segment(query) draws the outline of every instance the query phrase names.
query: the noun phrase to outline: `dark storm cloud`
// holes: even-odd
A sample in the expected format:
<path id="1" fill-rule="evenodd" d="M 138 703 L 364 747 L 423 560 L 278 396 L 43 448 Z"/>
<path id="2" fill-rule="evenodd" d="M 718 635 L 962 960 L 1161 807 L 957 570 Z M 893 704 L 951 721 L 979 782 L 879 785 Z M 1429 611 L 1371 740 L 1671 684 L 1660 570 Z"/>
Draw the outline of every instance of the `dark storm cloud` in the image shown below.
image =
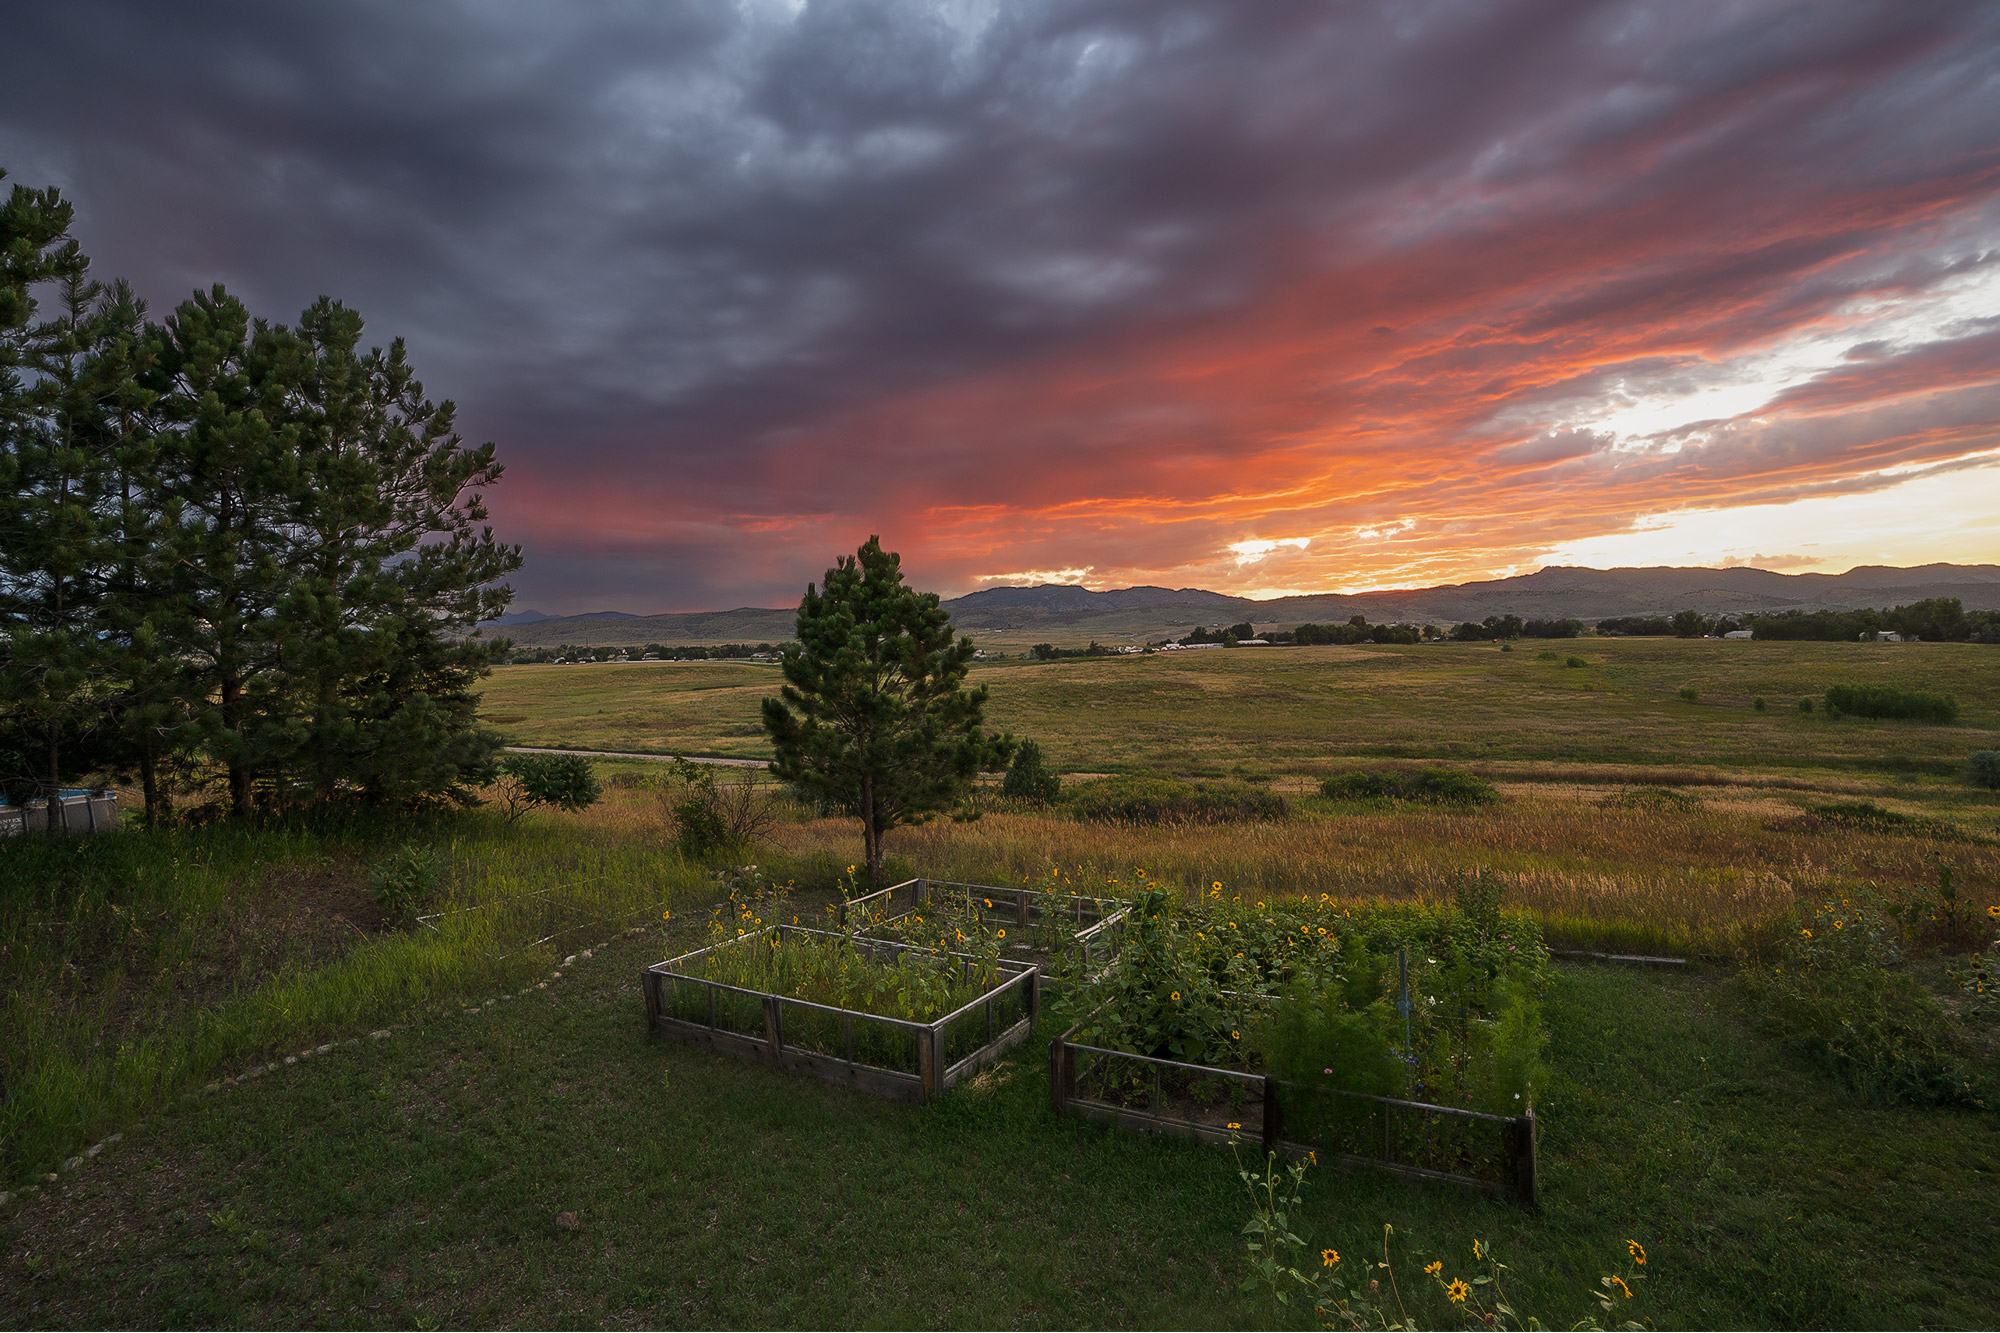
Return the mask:
<path id="1" fill-rule="evenodd" d="M 895 507 L 943 585 L 1056 557 L 1064 537 L 1101 545 L 1118 520 L 1009 516 L 1073 496 L 1174 508 L 1175 541 L 1226 541 L 1213 522 L 1317 476 L 1382 467 L 1324 439 L 1331 419 L 1399 432 L 1395 468 L 1459 496 L 1525 462 L 1575 461 L 1584 436 L 1532 414 L 1615 381 L 1663 383 L 1709 357 L 1810 323 L 1861 292 L 1934 289 L 1967 263 L 1966 209 L 1993 195 L 1996 20 L 1982 4 L 1200 3 L 687 3 L 664 5 L 50 5 L 16 21 L 0 102 L 0 166 L 71 194 L 100 272 L 130 275 L 160 308 L 217 279 L 278 319 L 325 291 L 362 310 L 376 336 L 406 335 L 431 391 L 458 399 L 467 433 L 499 440 L 511 473 L 493 500 L 505 534 L 529 545 L 522 601 L 548 609 L 693 607 L 781 601 Z M 1963 335 L 1931 361 L 1970 384 L 1991 344 Z M 1036 549 L 1007 550 L 1009 524 L 1045 533 Z M 1591 513 L 1609 523 L 1636 503 L 1621 491 Z M 1899 385 L 1932 363 L 1898 346 Z M 1734 456 L 1718 441 L 1703 466 L 1727 476 Z"/>

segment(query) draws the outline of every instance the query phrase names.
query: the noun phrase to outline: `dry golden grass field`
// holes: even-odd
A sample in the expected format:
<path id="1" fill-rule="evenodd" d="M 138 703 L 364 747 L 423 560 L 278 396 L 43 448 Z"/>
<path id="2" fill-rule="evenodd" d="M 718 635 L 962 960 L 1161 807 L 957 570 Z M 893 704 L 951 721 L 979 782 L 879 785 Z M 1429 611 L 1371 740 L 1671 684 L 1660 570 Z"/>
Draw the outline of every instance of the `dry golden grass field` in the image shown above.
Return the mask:
<path id="1" fill-rule="evenodd" d="M 965 878 L 1118 877 L 1140 868 L 1172 882 L 1359 897 L 1438 896 L 1460 869 L 1498 872 L 1516 902 L 1539 909 L 1555 936 L 1578 944 L 1723 952 L 1766 931 L 1797 896 L 1935 881 L 1941 862 L 1974 894 L 2000 894 L 2000 796 L 1967 788 L 1959 776 L 1971 750 L 2000 746 L 2000 652 L 1979 645 L 1870 645 L 1590 639 L 1542 644 L 1247 650 L 982 666 L 972 678 L 990 690 L 990 723 L 1041 743 L 1066 778 L 1117 772 L 1250 780 L 1292 797 L 1290 819 L 1216 826 L 1135 826 L 1082 822 L 985 798 L 977 821 L 943 821 L 891 834 L 890 854 L 911 871 Z M 752 757 L 766 754 L 756 709 L 780 682 L 773 667 L 718 663 L 500 668 L 485 697 L 489 717 L 520 744 Z M 1320 776 L 1361 765 L 1412 767 L 1429 761 L 1467 768 L 1496 782 L 1503 802 L 1472 809 L 1327 801 L 1316 793 Z M 1947 726 L 1803 715 L 1796 704 L 1842 681 L 1949 691 L 1961 701 L 1961 723 Z M 773 835 L 788 857 L 852 861 L 860 843 L 852 822 L 798 817 Z M 666 822 L 659 800 L 630 784 L 585 818 L 632 830 Z M 1925 822 L 1898 830 L 1827 821 L 1814 807 L 1859 802 Z M 648 764 L 617 765 L 627 784 L 644 782 Z"/>

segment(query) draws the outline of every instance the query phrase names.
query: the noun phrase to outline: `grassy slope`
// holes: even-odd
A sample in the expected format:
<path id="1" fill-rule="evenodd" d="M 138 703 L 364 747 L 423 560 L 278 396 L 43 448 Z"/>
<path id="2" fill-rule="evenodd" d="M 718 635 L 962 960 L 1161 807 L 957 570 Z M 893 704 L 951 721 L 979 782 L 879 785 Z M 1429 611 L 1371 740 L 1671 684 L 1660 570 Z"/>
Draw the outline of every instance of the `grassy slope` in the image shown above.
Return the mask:
<path id="1" fill-rule="evenodd" d="M 1972 749 L 2000 745 L 2000 653 L 1985 645 L 1886 645 L 1593 639 L 1556 643 L 1552 651 L 1587 659 L 1584 670 L 1539 660 L 1533 641 L 1504 654 L 1492 645 L 1238 650 L 1045 664 L 1005 663 L 977 668 L 972 679 L 991 688 L 991 724 L 1041 741 L 1056 766 L 1071 773 L 1156 768 L 1187 773 L 1224 773 L 1245 762 L 1279 770 L 1320 771 L 1344 756 L 1446 758 L 1466 761 L 1716 765 L 1773 773 L 1911 771 L 1951 777 Z M 486 692 L 486 708 L 519 743 L 757 756 L 768 753 L 758 722 L 758 702 L 779 683 L 771 668 L 731 664 L 499 668 Z M 1800 716 L 1795 701 L 1844 682 L 1949 690 L 1960 698 L 1964 720 L 1952 727 Z M 1702 693 L 1695 705 L 1676 697 L 1689 684 Z M 1760 694 L 1771 704 L 1761 715 L 1749 705 Z"/>
<path id="2" fill-rule="evenodd" d="M 662 946 L 640 939 L 617 943 L 543 992 L 325 1056 L 172 1112 L 6 1222 L 0 1325 L 228 1325 L 1229 1325 L 1253 1316 L 1235 1293 L 1243 1199 L 1227 1152 L 1111 1134 L 1049 1117 L 1039 1050 L 1029 1046 L 997 1076 L 923 1109 L 875 1100 L 642 1036 L 635 971 Z M 1559 1327 L 1594 1312 L 1583 1296 L 1635 1236 L 1651 1250 L 1642 1312 L 1665 1326 L 1990 1326 L 1999 1316 L 1989 1258 L 2000 1243 L 2000 1128 L 1992 1117 L 1861 1107 L 1745 1030 L 1717 979 L 1566 969 L 1551 1002 L 1556 1076 L 1543 1111 L 1545 1206 L 1537 1216 L 1449 1190 L 1328 1172 L 1313 1179 L 1305 1235 L 1354 1259 L 1379 1249 L 1383 1221 L 1395 1224 L 1398 1261 L 1431 1252 L 1466 1270 L 1474 1236 L 1498 1244 L 1520 1305 Z M 1446 1311 L 1422 1302 L 1411 1313 L 1448 1323 Z M 1402 1269 L 1404 1290 L 1423 1290 L 1413 1262 Z"/>

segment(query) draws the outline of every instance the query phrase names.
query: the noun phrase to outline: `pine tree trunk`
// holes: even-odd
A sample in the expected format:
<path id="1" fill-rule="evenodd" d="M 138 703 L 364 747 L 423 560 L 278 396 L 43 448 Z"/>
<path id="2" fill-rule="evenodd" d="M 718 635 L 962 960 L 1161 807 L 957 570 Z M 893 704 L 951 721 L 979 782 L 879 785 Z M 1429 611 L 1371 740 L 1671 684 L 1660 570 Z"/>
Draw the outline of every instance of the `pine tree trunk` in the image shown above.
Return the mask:
<path id="1" fill-rule="evenodd" d="M 46 808 L 47 828 L 51 835 L 62 830 L 61 790 L 59 756 L 60 731 L 58 722 L 50 721 L 47 725 L 47 741 L 48 763 Z"/>
<path id="2" fill-rule="evenodd" d="M 250 771 L 237 760 L 232 760 L 227 772 L 233 813 L 241 817 L 247 817 L 252 813 Z M 241 684 L 233 672 L 223 675 L 220 692 L 223 725 L 232 732 L 237 732 Z"/>
<path id="3" fill-rule="evenodd" d="M 865 856 L 871 886 L 880 882 L 882 869 L 881 836 L 877 826 L 874 787 L 872 775 L 864 775 L 862 782 L 862 815 Z"/>
<path id="4" fill-rule="evenodd" d="M 157 777 L 156 765 L 150 734 L 142 745 L 139 763 L 145 810 L 145 821 L 148 828 L 157 828 L 161 822 L 160 795 Z"/>

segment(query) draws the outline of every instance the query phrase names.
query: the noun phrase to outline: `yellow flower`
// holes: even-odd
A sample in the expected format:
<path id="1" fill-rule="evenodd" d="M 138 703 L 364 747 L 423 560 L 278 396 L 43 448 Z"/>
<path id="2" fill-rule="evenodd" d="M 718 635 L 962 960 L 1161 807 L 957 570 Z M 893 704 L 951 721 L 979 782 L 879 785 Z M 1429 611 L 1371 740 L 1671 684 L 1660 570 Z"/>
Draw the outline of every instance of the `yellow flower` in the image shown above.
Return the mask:
<path id="1" fill-rule="evenodd" d="M 1340 1256 L 1336 1250 L 1329 1248 L 1322 1251 L 1323 1266 L 1332 1267 L 1340 1262 Z"/>
<path id="2" fill-rule="evenodd" d="M 1428 1275 L 1436 1276 L 1441 1272 L 1442 1266 L 1441 1260 L 1426 1265 L 1424 1270 Z"/>
<path id="3" fill-rule="evenodd" d="M 670 910 L 664 910 L 662 914 L 662 919 L 665 920 L 669 919 L 671 914 Z"/>
<path id="4" fill-rule="evenodd" d="M 1231 1035 L 1232 1040 L 1240 1039 L 1240 1033 L 1236 1030 L 1232 1030 Z"/>
<path id="5" fill-rule="evenodd" d="M 983 899 L 984 906 L 988 908 L 992 908 L 992 901 L 989 899 Z"/>
<path id="6" fill-rule="evenodd" d="M 1006 935 L 1005 928 L 998 930 L 997 935 L 998 938 L 1004 939 Z"/>
<path id="7" fill-rule="evenodd" d="M 1229 1122 L 1227 1127 L 1232 1130 L 1240 1129 L 1241 1127 L 1239 1122 Z"/>
<path id="8" fill-rule="evenodd" d="M 1990 916 L 2000 918 L 2000 905 L 1992 905 L 1987 909 Z"/>
<path id="9" fill-rule="evenodd" d="M 1812 931 L 1809 929 L 1802 929 L 1802 935 L 1808 939 L 1812 938 Z"/>
<path id="10" fill-rule="evenodd" d="M 854 864 L 850 864 L 847 868 L 847 873 L 851 875 L 856 872 L 857 866 Z"/>
<path id="11" fill-rule="evenodd" d="M 1170 993 L 1170 998 L 1172 1002 L 1177 1003 L 1180 1001 L 1180 994 L 1177 990 Z"/>
<path id="12" fill-rule="evenodd" d="M 1647 1263 L 1646 1253 L 1643 1246 L 1635 1240 L 1628 1239 L 1628 1249 L 1638 1265 L 1643 1266 Z"/>
<path id="13" fill-rule="evenodd" d="M 1837 919 L 1834 923 L 1836 929 L 1844 928 L 1844 922 Z"/>
<path id="14" fill-rule="evenodd" d="M 1629 1287 L 1623 1280 L 1614 1274 L 1606 1279 L 1606 1287 L 1615 1284 L 1627 1299 L 1632 1299 L 1632 1293 Z"/>
<path id="15" fill-rule="evenodd" d="M 1469 1288 L 1463 1280 L 1455 1279 L 1447 1288 L 1447 1294 L 1454 1303 L 1463 1303 L 1469 1295 Z"/>

